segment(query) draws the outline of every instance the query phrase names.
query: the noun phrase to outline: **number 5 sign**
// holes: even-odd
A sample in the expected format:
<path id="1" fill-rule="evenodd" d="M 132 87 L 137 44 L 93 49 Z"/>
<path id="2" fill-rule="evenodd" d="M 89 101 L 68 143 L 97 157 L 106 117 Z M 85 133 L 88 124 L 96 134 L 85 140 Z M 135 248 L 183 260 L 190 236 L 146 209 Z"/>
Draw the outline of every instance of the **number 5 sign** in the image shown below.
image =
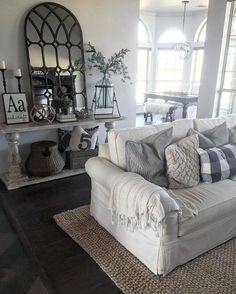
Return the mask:
<path id="1" fill-rule="evenodd" d="M 6 123 L 9 124 L 14 124 L 25 123 L 29 122 L 29 117 L 27 105 L 27 102 L 25 94 L 19 93 L 6 93 L 8 94 L 3 94 L 3 98 L 5 114 L 6 116 Z"/>

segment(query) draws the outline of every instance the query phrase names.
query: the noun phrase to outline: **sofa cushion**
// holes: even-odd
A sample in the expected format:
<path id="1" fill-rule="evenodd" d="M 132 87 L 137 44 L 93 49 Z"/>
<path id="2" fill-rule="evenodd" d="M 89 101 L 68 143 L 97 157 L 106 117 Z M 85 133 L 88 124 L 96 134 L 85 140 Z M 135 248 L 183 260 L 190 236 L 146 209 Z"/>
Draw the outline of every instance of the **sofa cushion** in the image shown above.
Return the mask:
<path id="1" fill-rule="evenodd" d="M 173 128 L 172 127 L 165 130 L 161 131 L 154 134 L 138 142 L 128 140 L 126 143 L 126 167 L 127 171 L 131 172 L 136 173 L 144 177 L 148 181 L 160 186 L 166 187 L 168 186 L 168 182 L 166 174 L 165 159 L 165 149 L 170 143 L 172 139 Z"/>
<path id="2" fill-rule="evenodd" d="M 193 119 L 180 119 L 182 120 L 177 120 L 171 123 L 165 123 L 148 126 L 134 128 L 116 129 L 112 129 L 108 134 L 108 139 L 111 161 L 121 168 L 126 169 L 126 165 L 125 146 L 127 139 L 132 141 L 137 142 L 143 139 L 148 136 L 173 126 L 173 141 L 179 140 L 187 135 L 189 128 L 193 128 Z"/>
<path id="3" fill-rule="evenodd" d="M 188 135 L 192 135 L 197 134 L 199 137 L 199 147 L 203 149 L 211 148 L 215 146 L 221 146 L 227 144 L 229 141 L 229 131 L 227 127 L 226 122 L 224 122 L 221 124 L 216 126 L 211 129 L 203 131 L 204 132 L 199 132 L 193 129 L 189 129 Z"/>
<path id="4" fill-rule="evenodd" d="M 199 156 L 197 150 L 199 146 L 199 141 L 197 135 L 192 135 L 194 136 L 189 136 L 184 138 L 173 144 L 167 147 L 165 151 L 167 168 L 167 174 L 169 182 L 169 188 L 175 188 L 192 187 L 198 184 L 200 179 L 200 175 L 199 171 L 200 167 L 199 162 Z"/>
<path id="5" fill-rule="evenodd" d="M 176 141 L 181 139 L 187 136 L 188 130 L 191 128 L 193 128 L 193 119 L 178 119 L 180 120 L 176 120 L 169 124 L 172 126 L 173 126 L 173 138 L 172 142 L 176 142 Z M 161 125 L 157 125 L 158 128 Z"/>
<path id="6" fill-rule="evenodd" d="M 217 117 L 219 118 L 213 118 L 199 119 L 195 119 L 194 122 L 194 129 L 198 131 L 199 132 L 203 132 L 210 129 L 214 128 L 214 127 L 219 125 L 225 122 L 225 118 L 221 117 Z"/>
<path id="7" fill-rule="evenodd" d="M 231 128 L 236 126 L 236 114 L 231 114 L 225 117 L 222 118 L 224 118 L 226 122 L 228 127 Z"/>
<path id="8" fill-rule="evenodd" d="M 195 119 L 194 122 L 194 129 L 195 129 L 200 132 L 210 129 L 218 125 L 223 123 L 225 120 L 229 128 L 236 126 L 236 114 L 229 114 L 231 115 L 221 117 L 213 118 Z"/>
<path id="9" fill-rule="evenodd" d="M 174 198 L 180 207 L 181 213 L 179 217 L 179 236 L 185 235 L 203 227 L 204 226 L 209 225 L 221 219 L 230 215 L 235 214 L 236 208 L 236 182 L 231 180 L 225 180 L 212 184 L 202 183 L 192 188 L 186 188 L 182 189 L 170 190 L 169 191 L 170 196 Z"/>

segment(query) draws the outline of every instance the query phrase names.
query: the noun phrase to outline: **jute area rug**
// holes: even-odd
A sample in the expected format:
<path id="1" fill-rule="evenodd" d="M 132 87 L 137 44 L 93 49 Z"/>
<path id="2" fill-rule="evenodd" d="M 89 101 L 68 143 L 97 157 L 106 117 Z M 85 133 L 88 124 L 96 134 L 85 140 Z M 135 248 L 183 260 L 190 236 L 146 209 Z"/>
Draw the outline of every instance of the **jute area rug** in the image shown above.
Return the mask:
<path id="1" fill-rule="evenodd" d="M 150 294 L 154 293 L 169 294 L 192 294 L 196 293 L 207 294 L 236 294 L 236 239 L 232 240 L 177 268 L 165 277 L 156 276 L 151 271 L 129 252 L 104 229 L 89 215 L 89 206 L 85 206 L 53 216 L 56 223 L 77 243 L 88 253 L 103 270 L 125 294 Z"/>

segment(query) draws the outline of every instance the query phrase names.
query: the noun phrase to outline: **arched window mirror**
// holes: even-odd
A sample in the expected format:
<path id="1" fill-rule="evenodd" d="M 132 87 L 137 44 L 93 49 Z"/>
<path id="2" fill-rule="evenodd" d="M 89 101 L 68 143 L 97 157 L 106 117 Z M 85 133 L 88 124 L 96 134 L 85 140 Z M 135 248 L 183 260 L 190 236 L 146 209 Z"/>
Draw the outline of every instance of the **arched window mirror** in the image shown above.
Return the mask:
<path id="1" fill-rule="evenodd" d="M 184 64 L 184 60 L 179 58 L 178 52 L 173 49 L 173 43 L 185 42 L 185 37 L 183 33 L 179 30 L 174 28 L 170 28 L 162 33 L 159 38 L 158 42 L 157 55 L 157 63 L 156 72 L 155 91 L 160 92 L 170 91 L 177 92 L 183 92 L 183 84 Z"/>
<path id="2" fill-rule="evenodd" d="M 194 94 L 198 94 L 200 85 L 202 66 L 203 62 L 204 50 L 204 46 L 206 37 L 206 33 L 207 19 L 204 19 L 197 29 L 194 39 L 194 48 L 192 60 L 191 73 L 191 92 Z"/>
<path id="3" fill-rule="evenodd" d="M 80 25 L 76 17 L 66 8 L 59 4 L 50 2 L 46 2 L 37 5 L 30 10 L 25 19 L 25 42 L 28 60 L 28 65 L 30 77 L 33 101 L 36 103 L 52 105 L 56 100 L 65 103 L 73 104 L 75 110 L 87 109 L 87 103 L 85 77 L 84 62 L 83 37 Z M 75 66 L 75 61 L 79 61 L 79 65 Z"/>
<path id="4" fill-rule="evenodd" d="M 149 85 L 149 70 L 151 54 L 152 45 L 151 42 L 151 35 L 146 24 L 140 19 L 139 21 L 138 28 L 138 45 L 139 43 L 138 52 L 138 68 L 137 73 L 136 94 L 136 100 L 137 104 L 142 104 L 144 101 L 144 94 L 148 89 Z"/>

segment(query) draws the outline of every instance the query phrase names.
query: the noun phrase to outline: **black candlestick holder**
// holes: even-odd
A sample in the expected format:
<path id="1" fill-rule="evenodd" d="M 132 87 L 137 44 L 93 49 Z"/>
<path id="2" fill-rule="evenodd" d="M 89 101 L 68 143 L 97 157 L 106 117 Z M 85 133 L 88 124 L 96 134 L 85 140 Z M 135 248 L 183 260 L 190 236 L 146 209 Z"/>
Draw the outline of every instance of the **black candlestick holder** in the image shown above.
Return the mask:
<path id="1" fill-rule="evenodd" d="M 16 80 L 17 78 L 18 84 L 18 89 L 19 93 L 22 93 L 21 84 L 21 80 L 22 76 L 15 76 Z"/>
<path id="2" fill-rule="evenodd" d="M 0 69 L 2 73 L 2 81 L 4 89 L 4 93 L 7 93 L 7 86 L 5 77 L 5 73 L 6 69 Z"/>

